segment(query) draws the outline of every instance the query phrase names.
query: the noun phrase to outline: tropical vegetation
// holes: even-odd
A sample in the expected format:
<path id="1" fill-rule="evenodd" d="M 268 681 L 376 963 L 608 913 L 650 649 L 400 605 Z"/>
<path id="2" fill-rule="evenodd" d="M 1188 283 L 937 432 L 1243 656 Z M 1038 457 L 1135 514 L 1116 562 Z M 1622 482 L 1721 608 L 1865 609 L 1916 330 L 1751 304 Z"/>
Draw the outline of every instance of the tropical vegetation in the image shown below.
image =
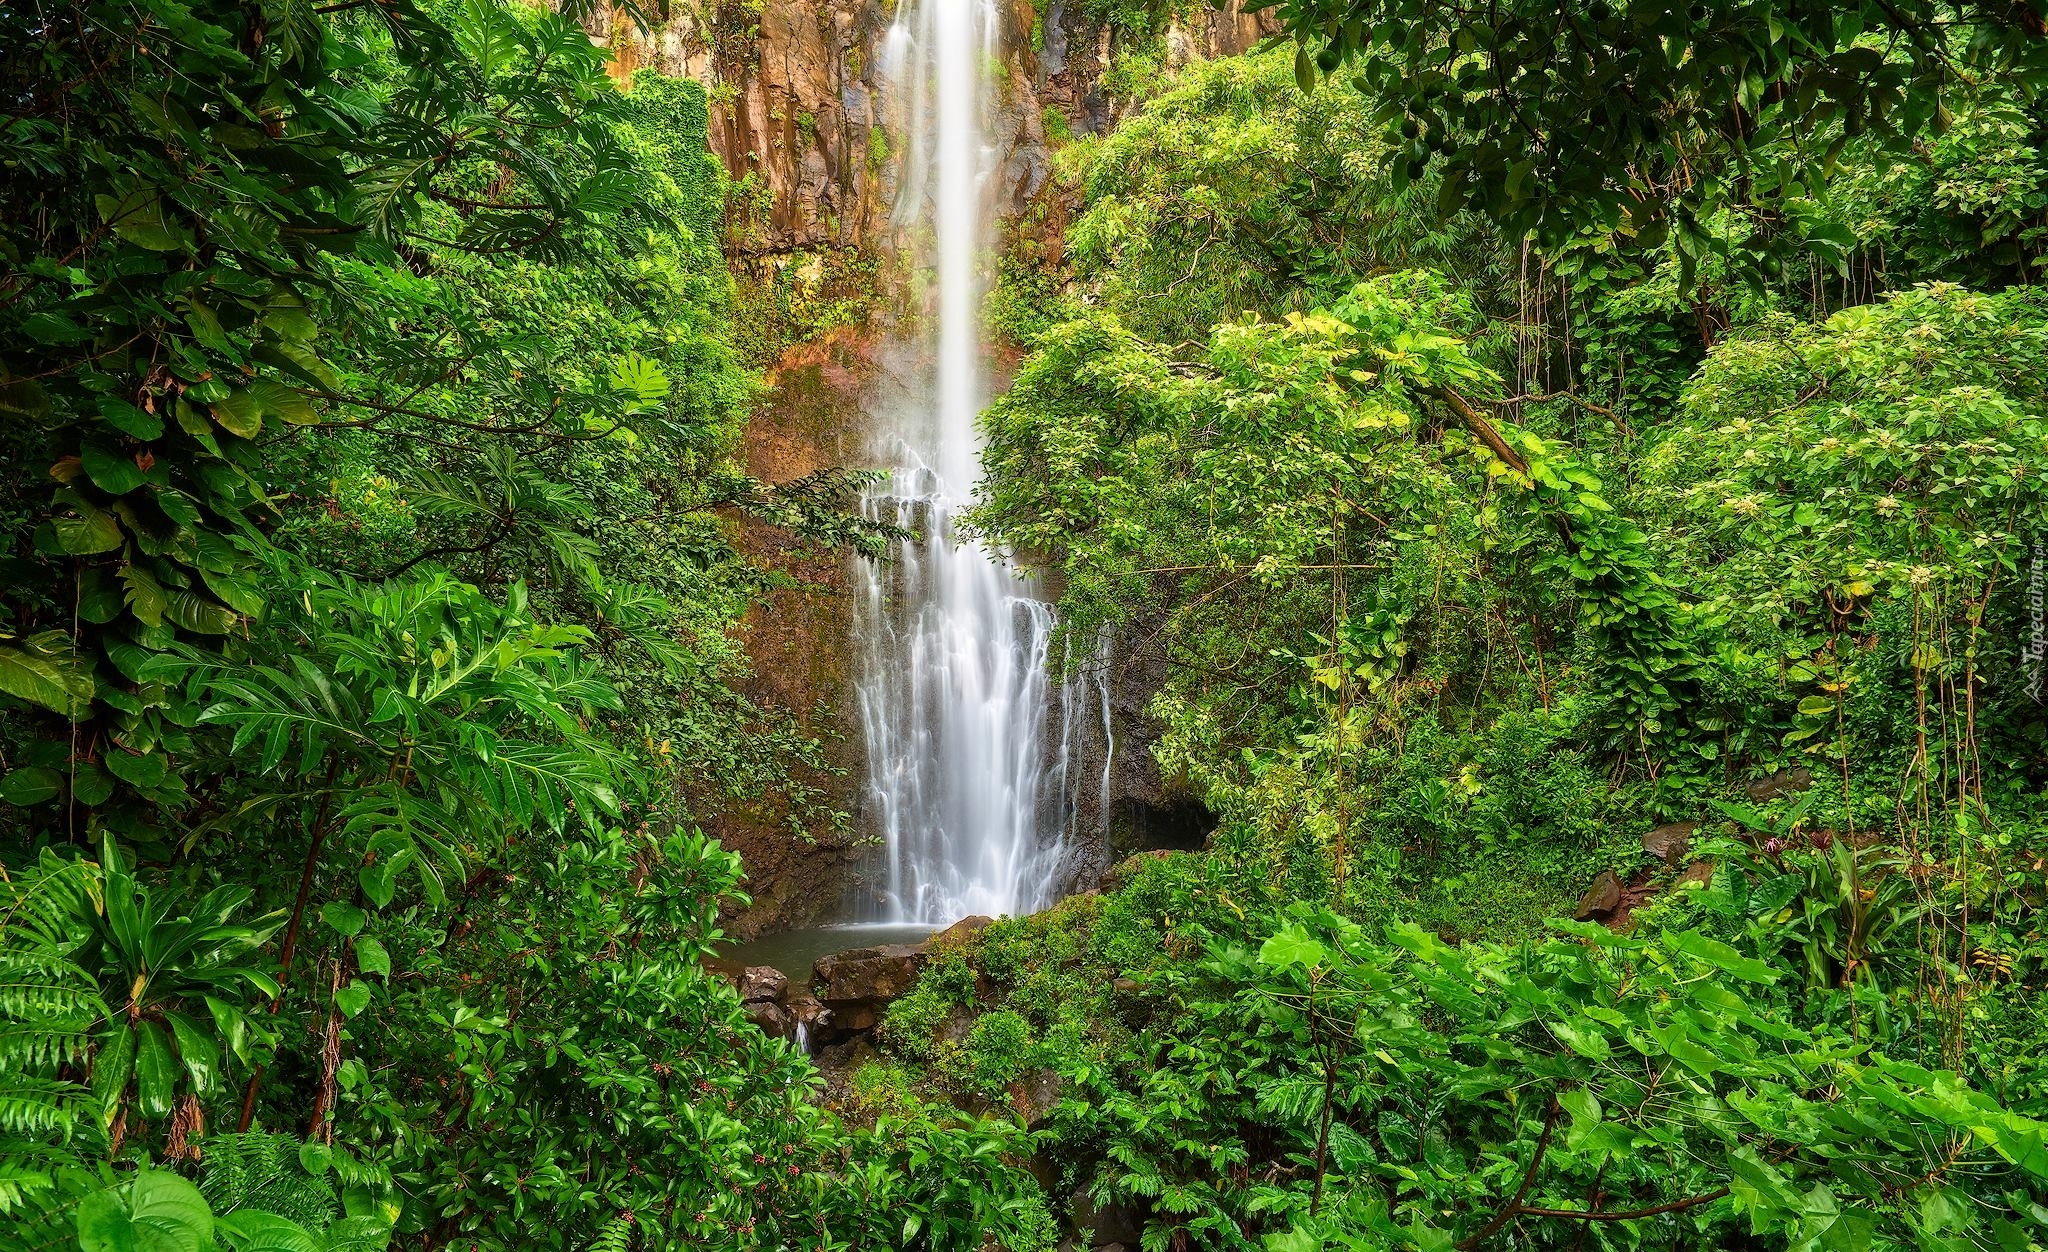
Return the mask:
<path id="1" fill-rule="evenodd" d="M 1267 47 L 1210 62 L 1167 55 L 1194 6 L 1090 2 L 1124 114 L 1111 130 L 1059 135 L 1054 181 L 993 264 L 988 320 L 1016 367 L 985 421 L 979 537 L 1029 560 L 1069 633 L 1150 674 L 1143 726 L 1164 786 L 1213 825 L 1201 851 L 1144 850 L 1062 905 L 945 943 L 831 1084 L 708 968 L 744 867 L 703 829 L 721 811 L 777 796 L 798 824 L 843 821 L 814 783 L 829 755 L 797 716 L 749 698 L 742 620 L 782 578 L 737 541 L 740 519 L 870 560 L 900 536 L 857 510 L 858 465 L 770 486 L 745 472 L 741 429 L 764 389 L 721 237 L 731 204 L 759 193 L 710 155 L 706 89 L 644 69 L 619 82 L 581 23 L 595 6 L 479 0 L 91 0 L 0 5 L 0 1010 L 0 1244 L 87 1252 L 323 1249 L 1173 1249 L 2035 1249 L 2048 1247 L 2048 617 L 2047 33 L 2040 4 L 1274 1 Z"/>

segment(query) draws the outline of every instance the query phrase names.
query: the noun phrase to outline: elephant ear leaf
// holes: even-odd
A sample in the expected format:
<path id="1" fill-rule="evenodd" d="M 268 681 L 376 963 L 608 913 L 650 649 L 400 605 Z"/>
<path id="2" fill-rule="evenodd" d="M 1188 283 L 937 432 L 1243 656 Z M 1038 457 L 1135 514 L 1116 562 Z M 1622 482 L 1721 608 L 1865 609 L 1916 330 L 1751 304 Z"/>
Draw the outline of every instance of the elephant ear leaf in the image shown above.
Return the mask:
<path id="1" fill-rule="evenodd" d="M 79 1203 L 77 1223 L 80 1252 L 209 1252 L 214 1246 L 214 1216 L 197 1187 L 171 1171 L 143 1168 L 129 1186 L 94 1193 Z"/>

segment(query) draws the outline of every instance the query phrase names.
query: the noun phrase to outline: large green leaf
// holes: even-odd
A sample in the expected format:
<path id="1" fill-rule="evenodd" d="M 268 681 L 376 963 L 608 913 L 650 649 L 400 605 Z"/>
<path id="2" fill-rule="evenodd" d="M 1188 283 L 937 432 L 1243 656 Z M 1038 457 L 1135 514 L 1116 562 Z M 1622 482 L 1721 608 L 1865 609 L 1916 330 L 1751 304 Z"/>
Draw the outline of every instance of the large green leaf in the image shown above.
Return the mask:
<path id="1" fill-rule="evenodd" d="M 104 219 L 118 237 L 153 251 L 171 251 L 186 246 L 190 238 L 189 233 L 167 214 L 165 200 L 155 187 L 141 186 L 120 197 L 103 194 L 95 197 L 96 206 Z"/>
<path id="2" fill-rule="evenodd" d="M 191 1079 L 194 1090 L 202 1094 L 212 1090 L 220 1061 L 219 1048 L 197 1026 L 182 1015 L 174 1012 L 166 1012 L 165 1019 L 175 1038 L 179 1058 Z"/>
<path id="3" fill-rule="evenodd" d="M 146 1118 L 159 1119 L 168 1116 L 171 1110 L 176 1088 L 176 1061 L 168 1039 L 160 1027 L 154 1023 L 145 1021 L 137 1024 L 134 1029 L 137 1038 L 135 1071 L 138 1108 Z"/>
<path id="4" fill-rule="evenodd" d="M 138 788 L 149 789 L 159 786 L 166 776 L 166 760 L 161 752 L 135 753 L 116 747 L 110 747 L 102 759 L 107 769 L 118 778 Z"/>
<path id="5" fill-rule="evenodd" d="M 245 388 L 237 390 L 211 406 L 211 411 L 215 419 L 224 429 L 240 437 L 253 439 L 261 433 L 263 409 L 260 399 Z"/>
<path id="6" fill-rule="evenodd" d="M 344 1218 L 332 1224 L 326 1232 L 326 1252 L 382 1252 L 390 1244 L 392 1232 L 390 1223 L 376 1216 L 364 1215 Z"/>
<path id="7" fill-rule="evenodd" d="M 216 1232 L 234 1252 L 324 1252 L 324 1242 L 293 1222 L 268 1212 L 244 1209 L 219 1218 L 216 1223 Z"/>
<path id="8" fill-rule="evenodd" d="M 168 604 L 168 593 L 155 577 L 142 567 L 131 562 L 123 565 L 120 570 L 120 578 L 125 588 L 124 599 L 137 620 L 150 627 L 160 626 Z"/>
<path id="9" fill-rule="evenodd" d="M 134 458 L 90 442 L 80 450 L 80 459 L 86 474 L 99 489 L 111 495 L 121 495 L 141 487 L 146 482 L 144 474 Z"/>
<path id="10" fill-rule="evenodd" d="M 180 627 L 198 634 L 222 635 L 231 631 L 239 619 L 233 611 L 192 591 L 180 589 L 169 593 L 166 598 L 165 616 Z"/>
<path id="11" fill-rule="evenodd" d="M 1326 947 L 1299 925 L 1289 925 L 1266 940 L 1260 951 L 1260 960 L 1267 965 L 1284 968 L 1293 964 L 1313 968 L 1321 963 L 1327 955 Z"/>
<path id="12" fill-rule="evenodd" d="M 91 1087 L 107 1123 L 111 1123 L 117 1113 L 121 1098 L 134 1072 L 135 1038 L 133 1030 L 126 1026 L 117 1026 L 105 1034 L 94 1058 L 91 1074 Z"/>
<path id="13" fill-rule="evenodd" d="M 247 385 L 246 392 L 266 416 L 274 416 L 287 423 L 297 425 L 316 424 L 319 420 L 319 416 L 311 400 L 301 392 L 287 385 L 271 379 L 258 378 Z"/>
<path id="14" fill-rule="evenodd" d="M 0 691 L 74 719 L 84 716 L 96 689 L 90 673 L 79 660 L 67 654 L 69 639 L 60 632 L 47 632 L 26 641 L 27 647 L 0 646 Z"/>
<path id="15" fill-rule="evenodd" d="M 79 516 L 58 516 L 50 522 L 57 552 L 64 555 L 91 555 L 114 550 L 122 546 L 123 534 L 118 521 L 112 514 L 82 502 L 74 502 L 72 506 Z"/>
<path id="16" fill-rule="evenodd" d="M 40 803 L 56 797 L 63 790 L 63 776 L 53 769 L 39 765 L 12 770 L 0 779 L 0 799 L 15 805 L 24 806 Z"/>
<path id="17" fill-rule="evenodd" d="M 143 1167 L 128 1186 L 94 1193 L 79 1204 L 77 1223 L 80 1252 L 208 1252 L 213 1246 L 214 1220 L 209 1205 L 195 1186 L 171 1171 Z"/>

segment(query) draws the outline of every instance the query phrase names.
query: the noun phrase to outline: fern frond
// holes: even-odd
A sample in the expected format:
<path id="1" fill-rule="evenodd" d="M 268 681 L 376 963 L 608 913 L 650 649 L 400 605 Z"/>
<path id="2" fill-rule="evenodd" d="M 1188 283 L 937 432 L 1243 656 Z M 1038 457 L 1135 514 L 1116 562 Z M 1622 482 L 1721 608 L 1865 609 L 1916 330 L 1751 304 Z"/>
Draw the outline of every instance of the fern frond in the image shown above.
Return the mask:
<path id="1" fill-rule="evenodd" d="M 248 1209 L 273 1214 L 310 1230 L 322 1230 L 333 1220 L 339 1206 L 334 1189 L 323 1179 L 308 1174 L 300 1163 L 301 1141 L 290 1135 L 255 1132 L 208 1136 L 198 1184 L 201 1192 L 217 1215 Z"/>
<path id="2" fill-rule="evenodd" d="M 631 1244 L 635 1221 L 631 1211 L 619 1214 L 603 1226 L 590 1244 L 589 1252 L 628 1252 Z"/>

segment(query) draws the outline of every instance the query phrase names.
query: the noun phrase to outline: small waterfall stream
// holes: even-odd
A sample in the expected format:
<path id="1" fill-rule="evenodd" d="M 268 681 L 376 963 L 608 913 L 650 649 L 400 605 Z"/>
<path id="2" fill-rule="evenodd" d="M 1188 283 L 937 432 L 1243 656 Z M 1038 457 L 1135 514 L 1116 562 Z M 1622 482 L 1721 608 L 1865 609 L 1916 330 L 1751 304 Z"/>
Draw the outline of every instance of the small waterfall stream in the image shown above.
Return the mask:
<path id="1" fill-rule="evenodd" d="M 868 755 L 866 817 L 883 844 L 870 915 L 887 921 L 944 924 L 970 914 L 1024 914 L 1057 899 L 1077 784 L 1070 768 L 1078 683 L 1059 693 L 1060 743 L 1046 742 L 1055 675 L 1053 610 L 1001 559 L 956 535 L 956 518 L 970 504 L 980 462 L 976 421 L 988 393 L 979 319 L 983 225 L 992 216 L 984 193 L 996 162 L 984 131 L 989 102 L 984 67 L 998 63 L 999 15 L 994 0 L 903 0 L 886 48 L 899 130 L 907 146 L 894 221 L 901 235 L 922 241 L 937 301 L 905 395 L 879 407 L 874 455 L 894 469 L 888 485 L 865 501 L 868 516 L 916 531 L 920 538 L 899 545 L 891 563 L 857 562 L 854 616 L 859 658 L 858 706 Z"/>

